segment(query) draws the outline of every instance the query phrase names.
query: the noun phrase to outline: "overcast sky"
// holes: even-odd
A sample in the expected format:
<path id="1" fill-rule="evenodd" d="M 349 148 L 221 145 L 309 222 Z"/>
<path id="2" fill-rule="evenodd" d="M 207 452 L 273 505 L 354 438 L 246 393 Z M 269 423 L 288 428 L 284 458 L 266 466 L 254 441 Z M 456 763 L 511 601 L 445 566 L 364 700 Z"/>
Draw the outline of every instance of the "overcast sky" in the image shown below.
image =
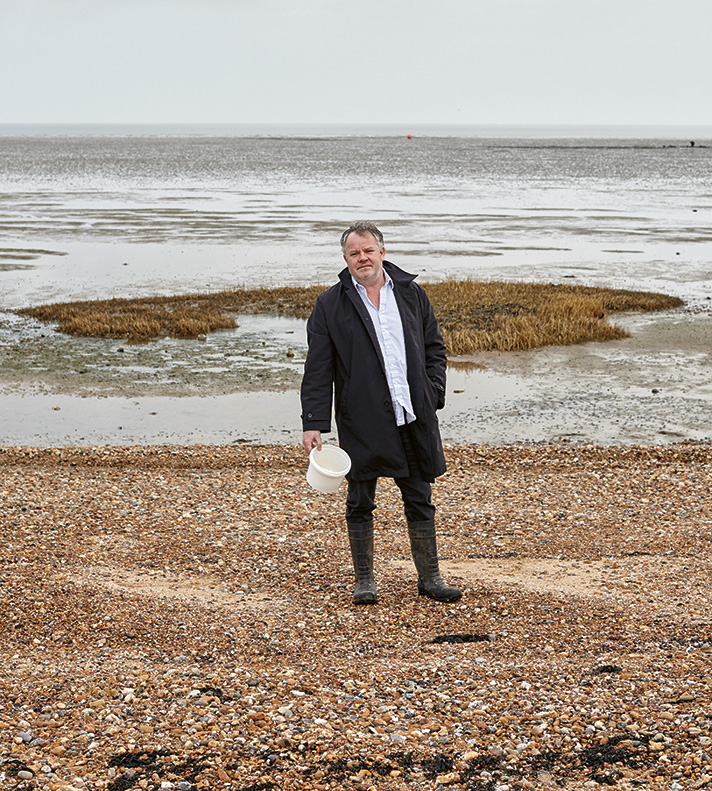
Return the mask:
<path id="1" fill-rule="evenodd" d="M 709 81 L 712 74 L 712 0 L 234 0 L 0 0 L 0 123 L 152 123 L 593 124 L 712 125 Z"/>

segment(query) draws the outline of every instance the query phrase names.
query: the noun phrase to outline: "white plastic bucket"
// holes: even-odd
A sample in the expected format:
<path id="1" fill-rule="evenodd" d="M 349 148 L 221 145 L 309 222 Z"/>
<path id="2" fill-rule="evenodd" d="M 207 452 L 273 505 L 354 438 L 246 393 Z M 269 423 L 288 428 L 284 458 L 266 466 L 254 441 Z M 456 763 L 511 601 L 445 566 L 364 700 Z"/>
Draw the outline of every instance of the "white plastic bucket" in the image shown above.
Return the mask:
<path id="1" fill-rule="evenodd" d="M 309 456 L 309 465 L 307 473 L 307 482 L 315 489 L 324 493 L 330 493 L 336 491 L 351 467 L 351 460 L 347 453 L 338 446 L 323 443 L 321 451 L 314 447 Z"/>

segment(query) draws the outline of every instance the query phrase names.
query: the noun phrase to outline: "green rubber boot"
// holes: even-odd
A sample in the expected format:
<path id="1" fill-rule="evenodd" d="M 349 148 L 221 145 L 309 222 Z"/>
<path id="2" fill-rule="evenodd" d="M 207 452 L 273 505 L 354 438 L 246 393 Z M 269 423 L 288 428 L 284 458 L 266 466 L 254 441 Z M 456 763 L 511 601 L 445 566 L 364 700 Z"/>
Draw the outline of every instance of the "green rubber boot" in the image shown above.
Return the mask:
<path id="1" fill-rule="evenodd" d="M 431 520 L 426 522 L 408 523 L 408 529 L 413 559 L 418 573 L 418 594 L 442 602 L 453 602 L 459 600 L 463 595 L 459 588 L 447 585 L 440 575 L 437 551 L 435 523 Z"/>
<path id="2" fill-rule="evenodd" d="M 350 547 L 352 556 L 355 578 L 355 586 L 353 596 L 353 603 L 358 605 L 365 604 L 374 604 L 378 601 L 373 571 L 373 520 L 368 522 L 354 523 L 347 523 Z"/>

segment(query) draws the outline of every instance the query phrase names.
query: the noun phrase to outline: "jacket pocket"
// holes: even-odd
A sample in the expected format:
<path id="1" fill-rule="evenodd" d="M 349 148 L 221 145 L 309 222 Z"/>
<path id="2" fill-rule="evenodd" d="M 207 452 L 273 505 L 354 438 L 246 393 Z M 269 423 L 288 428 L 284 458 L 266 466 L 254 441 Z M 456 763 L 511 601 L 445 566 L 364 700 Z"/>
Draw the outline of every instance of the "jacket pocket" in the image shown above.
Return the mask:
<path id="1" fill-rule="evenodd" d="M 350 380 L 345 380 L 339 393 L 336 394 L 335 403 L 335 412 L 340 416 L 348 416 L 348 397 Z"/>

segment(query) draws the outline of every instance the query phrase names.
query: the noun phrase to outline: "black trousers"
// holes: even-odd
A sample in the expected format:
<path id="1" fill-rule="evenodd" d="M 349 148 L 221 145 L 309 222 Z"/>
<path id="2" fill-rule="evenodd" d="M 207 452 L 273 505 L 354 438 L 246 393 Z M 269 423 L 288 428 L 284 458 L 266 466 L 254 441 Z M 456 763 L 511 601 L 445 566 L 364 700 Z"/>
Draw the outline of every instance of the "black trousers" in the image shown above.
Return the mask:
<path id="1" fill-rule="evenodd" d="M 408 464 L 409 472 L 408 477 L 393 479 L 400 490 L 404 505 L 405 516 L 408 522 L 420 522 L 434 520 L 435 509 L 431 501 L 432 491 L 431 482 L 423 479 L 413 444 L 410 427 L 405 425 L 398 428 Z M 346 522 L 359 523 L 371 521 L 376 507 L 375 498 L 376 487 L 378 478 L 360 481 L 349 481 L 346 505 Z"/>

